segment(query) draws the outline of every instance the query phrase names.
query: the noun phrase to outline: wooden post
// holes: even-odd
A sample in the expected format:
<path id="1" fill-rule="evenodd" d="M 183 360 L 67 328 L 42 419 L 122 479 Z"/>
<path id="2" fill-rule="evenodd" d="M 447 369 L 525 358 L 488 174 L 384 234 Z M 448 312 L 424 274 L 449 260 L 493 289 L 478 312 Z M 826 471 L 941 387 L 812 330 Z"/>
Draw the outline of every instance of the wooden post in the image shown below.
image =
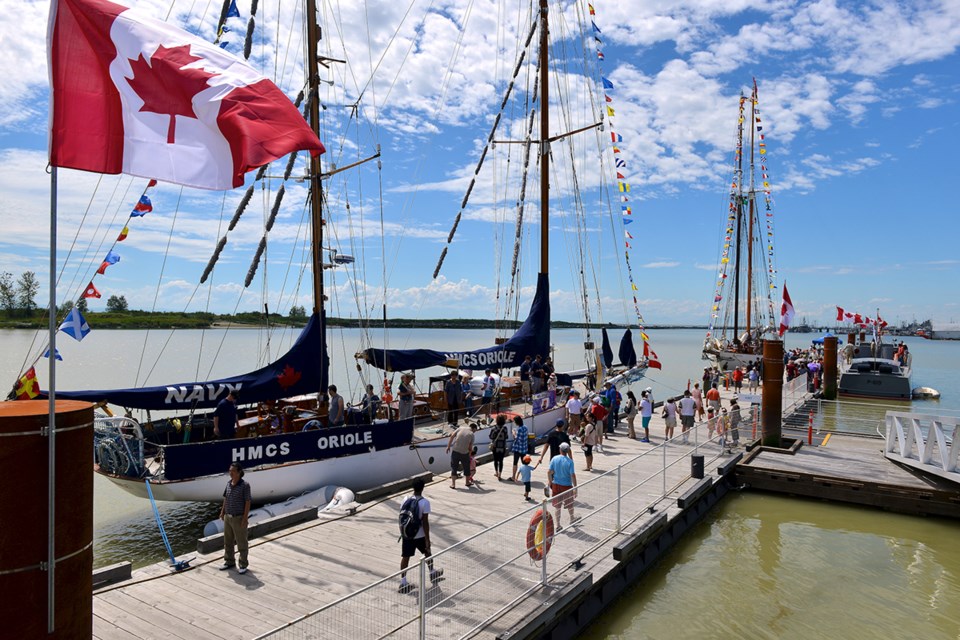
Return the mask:
<path id="1" fill-rule="evenodd" d="M 838 376 L 838 339 L 834 336 L 824 337 L 824 365 L 823 398 L 827 400 L 834 400 L 837 398 Z"/>
<path id="2" fill-rule="evenodd" d="M 57 535 L 54 541 L 55 571 L 55 618 L 52 633 L 48 633 L 47 606 L 47 579 L 48 479 L 47 438 L 43 434 L 49 424 L 47 400 L 26 400 L 0 403 L 0 503 L 4 511 L 0 528 L 0 615 L 4 625 L 2 636 L 12 638 L 90 638 L 92 633 L 93 495 L 93 473 L 91 469 L 91 453 L 93 449 L 93 404 L 68 400 L 56 400 L 55 427 L 57 431 L 55 514 Z"/>
<path id="3" fill-rule="evenodd" d="M 783 342 L 779 340 L 763 340 L 763 384 L 761 406 L 761 432 L 762 446 L 781 447 L 782 425 L 782 419 L 783 355 Z"/>

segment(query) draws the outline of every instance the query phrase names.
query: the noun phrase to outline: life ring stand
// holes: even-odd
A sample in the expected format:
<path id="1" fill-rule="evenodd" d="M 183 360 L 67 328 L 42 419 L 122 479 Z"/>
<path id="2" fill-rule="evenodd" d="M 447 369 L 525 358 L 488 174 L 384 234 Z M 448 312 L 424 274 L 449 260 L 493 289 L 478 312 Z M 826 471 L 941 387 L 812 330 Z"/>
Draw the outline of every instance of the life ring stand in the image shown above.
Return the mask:
<path id="1" fill-rule="evenodd" d="M 533 561 L 541 561 L 549 551 L 552 544 L 552 540 L 555 532 L 554 527 L 554 520 L 550 513 L 541 508 L 534 513 L 530 521 L 526 535 L 526 544 L 528 553 Z"/>

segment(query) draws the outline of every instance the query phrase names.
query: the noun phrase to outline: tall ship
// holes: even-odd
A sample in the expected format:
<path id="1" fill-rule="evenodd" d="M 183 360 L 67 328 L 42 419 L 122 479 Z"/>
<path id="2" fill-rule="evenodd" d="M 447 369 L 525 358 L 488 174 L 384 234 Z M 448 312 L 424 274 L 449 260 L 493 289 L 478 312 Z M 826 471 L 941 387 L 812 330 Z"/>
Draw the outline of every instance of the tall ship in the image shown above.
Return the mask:
<path id="1" fill-rule="evenodd" d="M 587 55 L 570 95 L 551 99 L 550 87 L 569 85 L 550 80 L 550 73 L 570 73 L 569 61 L 551 65 L 548 0 L 539 0 L 539 10 L 530 14 L 515 59 L 501 67 L 508 77 L 497 79 L 503 93 L 441 259 L 446 255 L 476 183 L 490 176 L 483 163 L 516 168 L 516 150 L 521 150 L 522 170 L 502 185 L 493 191 L 516 228 L 511 247 L 496 254 L 508 256 L 505 315 L 492 345 L 475 348 L 396 349 L 373 343 L 371 326 L 389 331 L 387 284 L 376 313 L 358 320 L 365 344 L 357 345 L 355 363 L 341 357 L 340 367 L 357 370 L 357 388 L 342 395 L 355 399 L 372 385 L 360 411 L 350 411 L 344 425 L 331 421 L 330 369 L 337 363 L 328 335 L 326 303 L 338 291 L 325 280 L 348 266 L 355 278 L 363 279 L 348 248 L 362 242 L 348 218 L 351 184 L 339 180 L 352 171 L 370 170 L 378 182 L 382 158 L 379 144 L 364 145 L 340 136 L 322 155 L 276 157 L 245 175 L 235 211 L 199 279 L 198 289 L 211 286 L 222 250 L 247 209 L 262 206 L 261 236 L 243 287 L 257 282 L 267 292 L 265 253 L 286 192 L 305 191 L 304 222 L 309 231 L 304 256 L 291 255 L 288 267 L 310 281 L 312 308 L 302 332 L 286 352 L 250 372 L 224 377 L 138 385 L 117 389 L 55 390 L 56 397 L 90 401 L 97 405 L 93 470 L 133 495 L 173 501 L 220 501 L 225 474 L 231 462 L 241 462 L 257 488 L 257 502 L 270 502 L 333 484 L 360 490 L 426 471 L 440 473 L 450 470 L 445 448 L 459 417 L 475 423 L 477 449 L 485 451 L 496 413 L 524 419 L 532 437 L 545 435 L 564 414 L 567 395 L 574 388 L 589 395 L 607 379 L 621 386 L 640 381 L 652 362 L 639 314 L 625 322 L 641 330 L 645 349 L 638 355 L 629 329 L 623 334 L 616 363 L 605 329 L 599 346 L 587 329 L 582 367 L 569 371 L 550 370 L 528 395 L 517 374 L 526 359 L 550 358 L 550 224 L 564 211 L 565 223 L 580 231 L 604 215 L 620 219 L 623 185 L 608 179 L 584 187 L 572 175 L 586 148 L 613 168 L 609 139 L 601 133 L 611 113 L 594 57 Z M 344 91 L 338 102 L 350 109 L 328 109 L 338 101 L 326 93 L 337 85 L 323 73 L 347 64 L 335 77 L 356 79 L 347 51 L 332 51 L 318 25 L 316 0 L 304 0 L 304 78 L 285 89 L 315 135 L 335 130 L 322 118 L 340 113 L 339 126 L 356 126 L 361 96 Z M 453 374 L 481 399 L 489 368 L 496 382 L 489 414 L 476 410 L 450 415 L 444 396 L 444 382 Z M 117 240 L 107 231 L 109 251 L 98 274 L 118 261 L 109 259 L 147 206 L 158 182 L 149 180 Z M 524 268 L 524 215 L 529 208 L 538 212 L 537 273 L 531 277 Z M 212 411 L 230 394 L 237 398 L 237 437 L 219 438 Z M 90 330 L 79 311 L 96 284 L 91 279 L 59 325 L 78 340 Z M 551 111 L 566 114 L 571 100 L 594 107 L 588 116 L 558 133 L 551 129 Z M 588 289 L 592 250 L 582 244 L 571 262 L 575 288 Z M 580 293 L 585 321 L 603 320 L 599 294 Z M 182 50 L 200 58 L 204 43 L 184 32 Z M 522 139 L 497 141 L 498 124 L 512 120 L 506 132 L 524 131 Z M 414 392 L 408 416 L 399 402 L 399 381 Z M 242 58 L 251 56 L 250 38 L 257 28 L 253 3 Z M 235 5 L 227 0 L 218 20 L 218 40 Z M 321 160 L 342 157 L 348 148 L 359 158 L 340 167 Z M 587 42 L 596 27 L 588 18 L 579 22 L 580 37 Z M 162 54 L 158 49 L 141 52 L 141 61 Z M 347 221 L 341 236 L 336 224 Z M 521 296 L 533 294 L 524 306 Z"/>
<path id="2" fill-rule="evenodd" d="M 776 336 L 775 302 L 778 298 L 777 274 L 774 247 L 774 202 L 771 194 L 765 131 L 759 105 L 757 84 L 754 79 L 751 95 L 740 96 L 729 203 L 725 212 L 717 275 L 702 355 L 720 369 L 725 370 L 756 363 L 762 356 L 762 339 Z"/>

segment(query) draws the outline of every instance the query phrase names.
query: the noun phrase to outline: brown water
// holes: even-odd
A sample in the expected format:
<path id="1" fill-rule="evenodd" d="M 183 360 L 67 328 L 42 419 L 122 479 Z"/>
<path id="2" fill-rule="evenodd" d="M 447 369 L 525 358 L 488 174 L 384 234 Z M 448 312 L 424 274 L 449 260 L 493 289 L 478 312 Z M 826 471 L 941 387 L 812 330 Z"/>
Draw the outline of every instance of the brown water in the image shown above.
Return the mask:
<path id="1" fill-rule="evenodd" d="M 897 515 L 876 510 L 756 493 L 747 492 L 728 497 L 707 519 L 681 540 L 665 559 L 602 615 L 603 619 L 583 634 L 582 638 L 764 638 L 816 640 L 901 638 L 960 639 L 960 524 L 953 521 Z"/>

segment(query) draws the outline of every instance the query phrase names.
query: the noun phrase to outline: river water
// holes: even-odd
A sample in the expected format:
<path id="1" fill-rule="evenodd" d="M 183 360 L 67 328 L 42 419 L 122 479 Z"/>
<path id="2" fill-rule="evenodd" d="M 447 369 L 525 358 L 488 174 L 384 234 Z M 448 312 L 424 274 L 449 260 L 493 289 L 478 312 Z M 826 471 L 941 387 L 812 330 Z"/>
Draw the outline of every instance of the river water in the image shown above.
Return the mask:
<path id="1" fill-rule="evenodd" d="M 160 384 L 226 376 L 252 370 L 283 353 L 296 338 L 298 331 L 289 329 L 269 333 L 261 330 L 183 330 L 175 331 L 94 330 L 80 344 L 61 334 L 57 345 L 64 359 L 57 367 L 58 389 L 131 387 L 140 384 Z M 98 475 L 94 481 L 95 566 L 102 566 L 127 559 L 140 566 L 163 559 L 166 555 L 149 502 L 126 494 Z M 698 379 L 704 365 L 700 358 L 703 330 L 650 330 L 651 343 L 663 362 L 663 371 L 652 371 L 637 387 L 651 386 L 658 401 L 683 390 L 689 378 Z M 917 410 L 935 411 L 939 408 L 960 410 L 960 383 L 955 379 L 956 362 L 960 361 L 960 343 L 936 342 L 906 338 L 915 360 L 913 385 L 938 388 L 945 394 L 941 402 L 915 402 Z M 217 515 L 218 506 L 194 503 L 157 503 L 175 554 L 179 556 L 193 551 L 206 523 Z M 331 379 L 349 399 L 358 400 L 363 385 L 351 356 L 363 346 L 364 337 L 379 345 L 382 335 L 364 336 L 356 329 L 340 329 L 330 332 Z M 390 348 L 426 347 L 458 350 L 493 344 L 494 331 L 406 329 L 390 331 Z M 21 370 L 28 354 L 38 349 L 33 331 L 4 330 L 0 332 L 0 378 L 13 382 Z M 554 359 L 559 370 L 583 368 L 583 330 L 553 330 Z M 787 335 L 787 347 L 805 346 L 813 335 Z M 44 358 L 37 365 L 38 376 L 44 389 L 48 380 Z M 420 388 L 426 390 L 428 371 L 418 375 Z M 615 353 L 621 332 L 612 331 L 610 336 Z M 854 521 L 868 512 L 852 510 Z M 590 338 L 599 343 L 599 331 Z M 77 452 L 77 456 L 90 456 L 91 452 Z M 775 519 L 770 526 L 780 526 Z"/>

